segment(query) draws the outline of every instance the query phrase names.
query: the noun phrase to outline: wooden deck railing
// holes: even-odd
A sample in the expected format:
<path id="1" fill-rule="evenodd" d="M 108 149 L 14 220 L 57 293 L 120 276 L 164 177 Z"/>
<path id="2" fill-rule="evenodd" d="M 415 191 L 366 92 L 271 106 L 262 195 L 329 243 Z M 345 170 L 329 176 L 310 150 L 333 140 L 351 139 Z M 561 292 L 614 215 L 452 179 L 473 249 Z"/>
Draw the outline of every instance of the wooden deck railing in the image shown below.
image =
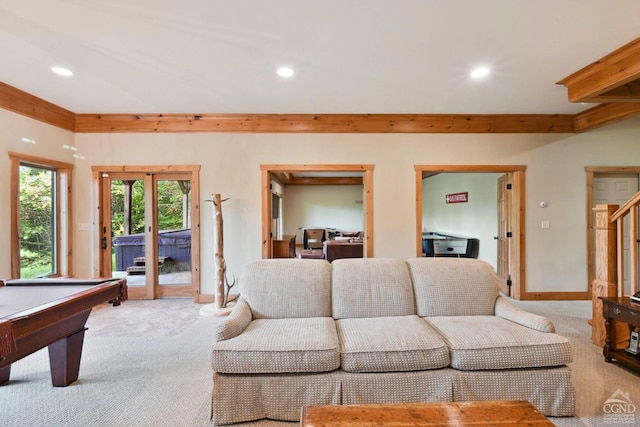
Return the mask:
<path id="1" fill-rule="evenodd" d="M 598 297 L 607 297 L 626 296 L 638 292 L 638 239 L 640 238 L 638 226 L 638 213 L 640 202 L 640 191 L 621 207 L 617 205 L 598 205 L 593 209 L 596 214 L 595 237 L 595 266 L 596 270 L 595 279 L 592 285 L 592 300 L 593 304 L 592 323 L 592 342 L 603 347 L 605 340 L 605 334 L 604 319 L 602 315 L 602 304 Z M 628 270 L 628 278 L 625 274 L 624 239 L 624 222 L 628 217 L 629 230 L 628 241 L 629 245 Z M 625 280 L 629 280 L 630 286 L 629 292 L 625 292 Z M 616 336 L 625 336 L 620 334 Z"/>

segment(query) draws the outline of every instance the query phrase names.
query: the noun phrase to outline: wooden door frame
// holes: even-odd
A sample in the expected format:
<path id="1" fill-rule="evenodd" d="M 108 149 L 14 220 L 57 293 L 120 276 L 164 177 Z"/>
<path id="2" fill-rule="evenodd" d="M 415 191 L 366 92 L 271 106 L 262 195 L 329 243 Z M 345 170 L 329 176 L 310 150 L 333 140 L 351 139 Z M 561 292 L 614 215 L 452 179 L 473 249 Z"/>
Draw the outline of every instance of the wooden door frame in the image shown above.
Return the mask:
<path id="1" fill-rule="evenodd" d="M 595 278 L 595 222 L 593 213 L 594 195 L 594 180 L 596 174 L 640 174 L 640 167 L 636 166 L 585 166 L 586 180 L 586 209 L 587 225 L 586 229 L 587 251 L 587 299 L 592 299 L 592 285 Z"/>
<path id="2" fill-rule="evenodd" d="M 98 250 L 94 251 L 93 268 L 94 277 L 103 277 L 110 273 L 105 271 L 105 265 L 102 254 L 101 243 L 103 227 L 106 227 L 100 207 L 105 205 L 105 195 L 103 189 L 103 174 L 116 173 L 136 173 L 148 175 L 177 174 L 191 174 L 191 198 L 192 202 L 191 211 L 191 232 L 192 291 L 195 303 L 202 302 L 200 286 L 200 222 L 199 165 L 172 165 L 142 166 L 138 165 L 124 166 L 101 165 L 91 167 L 93 178 L 93 192 L 94 198 L 93 203 L 95 207 L 93 217 L 95 244 Z M 152 215 L 157 208 L 152 200 L 151 206 L 146 206 L 145 217 Z M 157 282 L 149 293 L 148 298 L 155 298 L 162 295 L 156 295 Z M 158 239 L 156 234 L 153 238 Z"/>
<path id="3" fill-rule="evenodd" d="M 544 293 L 530 293 L 526 291 L 525 258 L 525 177 L 526 166 L 522 165 L 414 165 L 416 192 L 416 257 L 422 257 L 422 215 L 423 211 L 422 182 L 424 173 L 512 173 L 511 223 L 512 227 L 513 243 L 510 247 L 510 257 L 512 261 L 512 280 L 511 297 L 521 300 L 536 299 L 553 299 Z"/>
<path id="4" fill-rule="evenodd" d="M 318 172 L 356 172 L 363 173 L 364 215 L 364 231 L 365 233 L 364 252 L 365 257 L 373 257 L 373 175 L 374 165 L 370 164 L 298 164 L 284 165 L 264 164 L 260 166 L 262 179 L 262 259 L 271 258 L 272 254 L 271 239 L 271 191 L 270 186 L 273 173 Z"/>
<path id="5" fill-rule="evenodd" d="M 511 295 L 510 280 L 511 261 L 509 257 L 511 256 L 511 245 L 507 234 L 511 229 L 511 192 L 506 190 L 512 185 L 512 173 L 504 173 L 499 176 L 497 180 L 497 217 L 498 221 L 497 234 L 497 248 L 496 271 L 500 280 L 501 287 L 504 293 L 509 296 Z"/>

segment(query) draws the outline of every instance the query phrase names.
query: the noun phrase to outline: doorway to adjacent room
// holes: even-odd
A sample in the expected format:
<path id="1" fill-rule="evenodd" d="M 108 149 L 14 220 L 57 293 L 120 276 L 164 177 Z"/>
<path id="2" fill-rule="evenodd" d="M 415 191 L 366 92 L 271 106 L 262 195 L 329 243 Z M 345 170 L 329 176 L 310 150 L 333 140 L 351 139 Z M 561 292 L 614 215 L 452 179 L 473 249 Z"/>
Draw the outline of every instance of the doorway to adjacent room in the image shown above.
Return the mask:
<path id="1" fill-rule="evenodd" d="M 602 167 L 590 166 L 585 168 L 587 193 L 586 213 L 587 217 L 587 254 L 588 282 L 587 286 L 589 299 L 592 295 L 592 285 L 595 278 L 595 215 L 592 209 L 598 204 L 616 204 L 621 206 L 640 190 L 640 166 L 606 166 Z M 630 290 L 629 277 L 630 256 L 629 220 L 627 216 L 624 223 L 624 257 L 623 261 L 626 293 Z"/>
<path id="2" fill-rule="evenodd" d="M 518 165 L 418 165 L 414 166 L 416 173 L 416 256 L 423 256 L 423 200 L 423 183 L 426 178 L 441 174 L 493 174 L 491 180 L 494 184 L 491 189 L 495 198 L 492 209 L 495 213 L 495 232 L 489 237 L 484 237 L 484 246 L 495 246 L 496 255 L 494 259 L 495 267 L 501 282 L 503 293 L 517 299 L 527 299 L 540 298 L 540 295 L 531 295 L 526 292 L 524 270 L 525 272 L 524 247 L 524 220 L 525 216 L 524 197 L 524 175 L 526 167 Z"/>
<path id="3" fill-rule="evenodd" d="M 362 204 L 364 237 L 363 243 L 364 257 L 373 257 L 373 172 L 374 166 L 367 164 L 341 164 L 297 165 L 261 165 L 262 179 L 262 258 L 272 258 L 274 249 L 273 245 L 274 239 L 279 239 L 279 231 L 276 227 L 282 219 L 280 212 L 274 214 L 274 209 L 282 208 L 282 203 L 275 207 L 272 183 L 284 181 L 288 182 L 339 185 L 354 185 L 355 179 L 352 175 L 357 174 L 357 180 L 362 187 Z M 280 196 L 277 200 L 282 202 L 286 196 Z"/>

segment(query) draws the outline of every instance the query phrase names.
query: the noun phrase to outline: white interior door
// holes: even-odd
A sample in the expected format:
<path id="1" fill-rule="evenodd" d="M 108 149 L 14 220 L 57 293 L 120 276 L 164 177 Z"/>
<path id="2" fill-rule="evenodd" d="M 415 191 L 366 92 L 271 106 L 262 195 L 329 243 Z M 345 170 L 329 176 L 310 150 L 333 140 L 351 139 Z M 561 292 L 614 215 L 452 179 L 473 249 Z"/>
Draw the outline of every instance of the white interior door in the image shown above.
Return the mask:
<path id="1" fill-rule="evenodd" d="M 639 191 L 639 174 L 598 174 L 594 176 L 594 206 L 598 204 L 616 204 L 621 206 Z M 625 219 L 623 231 L 624 233 L 624 253 L 623 257 L 624 269 L 624 294 L 630 294 L 629 269 L 630 264 L 629 259 L 629 215 Z"/>

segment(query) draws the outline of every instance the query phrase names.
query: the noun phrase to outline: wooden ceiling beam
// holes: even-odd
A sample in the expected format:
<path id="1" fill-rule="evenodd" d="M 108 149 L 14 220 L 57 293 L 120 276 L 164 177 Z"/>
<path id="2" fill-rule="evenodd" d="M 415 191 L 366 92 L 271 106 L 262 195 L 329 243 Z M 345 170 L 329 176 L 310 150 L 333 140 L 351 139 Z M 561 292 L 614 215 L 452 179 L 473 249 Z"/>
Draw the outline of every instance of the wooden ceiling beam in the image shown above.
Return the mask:
<path id="1" fill-rule="evenodd" d="M 640 103 L 610 103 L 597 106 L 576 114 L 574 122 L 574 127 L 576 132 L 582 132 L 619 121 L 625 119 L 640 116 Z"/>
<path id="2" fill-rule="evenodd" d="M 293 177 L 292 173 L 288 172 L 283 172 L 282 175 L 284 176 L 283 183 L 288 184 L 290 184 L 292 181 Z"/>
<path id="3" fill-rule="evenodd" d="M 637 81 L 640 77 L 640 37 L 611 53 L 565 78 L 557 83 L 566 86 L 568 90 L 568 98 L 570 102 L 640 102 L 640 94 Z"/>
<path id="4" fill-rule="evenodd" d="M 73 132 L 75 131 L 75 114 L 72 112 L 7 84 L 0 82 L 0 107 L 45 123 Z"/>
<path id="5" fill-rule="evenodd" d="M 603 102 L 640 102 L 640 80 L 636 80 L 634 81 L 618 87 L 607 92 L 602 93 L 598 98 Z"/>
<path id="6" fill-rule="evenodd" d="M 199 115 L 181 114 L 77 114 L 76 119 L 76 133 L 141 132 L 207 132 L 256 133 L 560 133 L 573 132 L 573 115 L 518 114 L 488 115 L 440 114 L 436 115 L 420 114 L 203 114 Z"/>

